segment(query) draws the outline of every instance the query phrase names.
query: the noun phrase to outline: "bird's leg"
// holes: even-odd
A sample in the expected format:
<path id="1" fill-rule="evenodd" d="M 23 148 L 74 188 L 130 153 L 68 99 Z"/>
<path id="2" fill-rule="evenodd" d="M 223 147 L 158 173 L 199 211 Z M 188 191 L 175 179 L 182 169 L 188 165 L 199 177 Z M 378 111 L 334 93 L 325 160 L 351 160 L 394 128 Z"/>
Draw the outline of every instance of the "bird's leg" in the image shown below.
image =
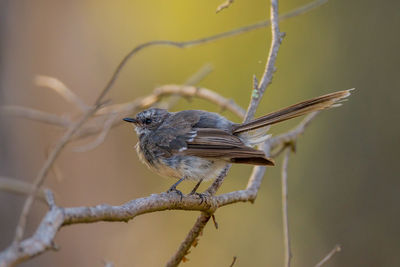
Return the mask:
<path id="1" fill-rule="evenodd" d="M 184 177 L 183 177 L 180 179 L 170 187 L 167 191 L 167 193 L 174 192 L 176 192 L 179 196 L 180 194 L 180 198 L 182 201 L 183 194 L 182 192 L 175 188 L 186 178 Z"/>
<path id="2" fill-rule="evenodd" d="M 198 188 L 203 180 L 202 178 L 196 185 L 190 193 L 189 195 L 194 195 L 194 194 L 198 196 L 199 197 L 201 201 L 200 204 L 201 204 L 205 201 L 207 204 L 207 198 L 209 195 L 205 193 L 198 193 L 196 192 Z"/>
<path id="3" fill-rule="evenodd" d="M 192 190 L 189 195 L 191 195 L 195 194 L 197 190 L 201 183 L 202 183 L 203 179 L 200 179 L 199 181 Z"/>

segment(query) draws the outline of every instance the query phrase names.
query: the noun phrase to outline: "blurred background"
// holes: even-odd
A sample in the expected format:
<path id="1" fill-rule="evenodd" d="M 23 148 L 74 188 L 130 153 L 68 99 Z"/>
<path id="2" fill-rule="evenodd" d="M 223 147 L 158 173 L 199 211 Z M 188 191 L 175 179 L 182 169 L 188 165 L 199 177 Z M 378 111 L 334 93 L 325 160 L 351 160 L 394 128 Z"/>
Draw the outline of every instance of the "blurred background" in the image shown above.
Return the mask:
<path id="1" fill-rule="evenodd" d="M 399 158 L 400 142 L 398 103 L 400 99 L 399 60 L 400 1 L 347 0 L 331 0 L 325 5 L 308 13 L 281 23 L 281 31 L 286 32 L 277 60 L 277 72 L 258 110 L 258 115 L 322 94 L 355 87 L 355 91 L 345 106 L 320 113 L 299 141 L 296 154 L 292 154 L 289 164 L 289 218 L 292 241 L 293 266 L 313 266 L 338 243 L 344 249 L 325 266 L 400 266 Z M 49 1 L 13 1 L 1 0 L 0 8 L 0 104 L 25 106 L 65 116 L 78 115 L 77 110 L 52 91 L 34 85 L 33 80 L 36 74 L 52 76 L 61 80 L 88 104 L 93 102 L 124 55 L 134 46 L 154 39 L 187 40 L 207 36 L 270 18 L 267 0 L 237 1 L 229 8 L 216 15 L 214 9 L 223 1 L 134 1 Z M 199 85 L 212 89 L 246 107 L 250 97 L 253 73 L 261 77 L 270 43 L 270 28 L 265 28 L 238 36 L 183 50 L 171 47 L 158 47 L 145 50 L 128 63 L 108 97 L 115 103 L 125 102 L 150 93 L 156 86 L 172 83 L 180 84 L 206 64 L 213 65 L 213 71 Z M 56 252 L 48 252 L 20 266 L 103 266 L 102 260 L 112 261 L 116 266 L 162 266 L 176 250 L 198 216 L 198 212 L 168 211 L 139 216 L 128 223 L 110 222 L 63 227 L 55 240 L 62 250 Z M 104 143 L 92 151 L 77 154 L 73 148 L 91 141 L 93 137 L 68 145 L 56 163 L 61 179 L 51 172 L 45 184 L 56 192 L 56 203 L 64 207 L 93 205 L 104 203 L 119 205 L 132 199 L 167 190 L 174 181 L 152 173 L 139 161 L 134 148 L 137 138 L 130 125 L 123 124 L 112 130 Z M 216 213 L 219 229 L 208 223 L 198 245 L 188 256 L 189 261 L 182 266 L 229 266 L 234 255 L 238 258 L 235 266 L 281 266 L 283 261 L 280 172 L 281 158 L 276 167 L 268 169 L 255 204 L 241 203 L 222 208 Z M 0 116 L 0 175 L 32 182 L 44 161 L 48 150 L 63 132 L 60 128 L 20 118 Z M 0 191 L 0 251 L 10 244 L 25 197 Z M 219 192 L 227 192 L 243 188 L 251 171 L 250 166 L 234 166 Z M 172 110 L 195 108 L 220 111 L 215 105 L 196 99 L 191 102 L 182 99 Z M 29 218 L 28 235 L 32 233 L 46 211 L 46 205 L 37 201 Z M 284 13 L 310 1 L 280 1 L 280 13 Z M 277 134 L 296 125 L 300 118 L 273 128 L 272 133 Z M 180 188 L 187 193 L 193 184 L 188 182 Z M 224 114 L 236 122 L 240 119 L 225 110 Z"/>

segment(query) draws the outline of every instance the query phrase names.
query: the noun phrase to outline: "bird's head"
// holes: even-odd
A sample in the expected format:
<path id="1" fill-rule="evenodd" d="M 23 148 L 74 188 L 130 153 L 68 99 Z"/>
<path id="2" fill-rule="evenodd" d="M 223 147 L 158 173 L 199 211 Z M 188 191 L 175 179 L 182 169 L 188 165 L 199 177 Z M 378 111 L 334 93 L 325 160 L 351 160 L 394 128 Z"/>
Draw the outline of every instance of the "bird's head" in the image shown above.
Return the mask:
<path id="1" fill-rule="evenodd" d="M 149 108 L 139 113 L 133 118 L 124 118 L 123 120 L 130 123 L 134 123 L 135 129 L 138 135 L 144 134 L 156 129 L 160 126 L 165 119 L 169 117 L 170 113 L 166 110 L 165 109 L 153 108 Z"/>

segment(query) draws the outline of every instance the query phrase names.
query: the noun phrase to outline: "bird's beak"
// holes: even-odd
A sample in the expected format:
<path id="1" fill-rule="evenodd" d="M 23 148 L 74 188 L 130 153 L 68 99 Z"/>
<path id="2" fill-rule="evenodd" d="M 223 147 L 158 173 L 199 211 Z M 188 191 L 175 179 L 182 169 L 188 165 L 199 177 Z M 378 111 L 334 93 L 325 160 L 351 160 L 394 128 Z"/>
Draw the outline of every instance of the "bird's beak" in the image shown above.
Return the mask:
<path id="1" fill-rule="evenodd" d="M 124 121 L 131 123 L 137 124 L 138 122 L 138 120 L 134 118 L 123 118 Z"/>

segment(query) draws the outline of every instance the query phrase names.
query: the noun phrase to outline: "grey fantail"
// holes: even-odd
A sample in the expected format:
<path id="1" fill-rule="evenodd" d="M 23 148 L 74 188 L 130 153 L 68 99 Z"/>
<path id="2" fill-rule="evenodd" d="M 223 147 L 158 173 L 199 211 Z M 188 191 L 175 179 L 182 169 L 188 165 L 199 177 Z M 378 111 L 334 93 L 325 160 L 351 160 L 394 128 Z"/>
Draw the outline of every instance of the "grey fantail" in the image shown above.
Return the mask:
<path id="1" fill-rule="evenodd" d="M 140 159 L 152 170 L 161 175 L 181 179 L 169 189 L 176 190 L 175 186 L 185 179 L 201 182 L 202 181 L 216 178 L 228 163 L 238 163 L 256 165 L 274 165 L 274 161 L 266 156 L 264 152 L 252 147 L 267 140 L 269 136 L 266 133 L 270 125 L 316 111 L 340 105 L 341 101 L 350 95 L 350 89 L 321 96 L 293 105 L 242 124 L 234 123 L 219 114 L 200 110 L 186 110 L 178 112 L 169 112 L 165 109 L 151 108 L 138 113 L 135 118 L 123 118 L 128 122 L 133 123 L 139 138 L 136 148 Z"/>

